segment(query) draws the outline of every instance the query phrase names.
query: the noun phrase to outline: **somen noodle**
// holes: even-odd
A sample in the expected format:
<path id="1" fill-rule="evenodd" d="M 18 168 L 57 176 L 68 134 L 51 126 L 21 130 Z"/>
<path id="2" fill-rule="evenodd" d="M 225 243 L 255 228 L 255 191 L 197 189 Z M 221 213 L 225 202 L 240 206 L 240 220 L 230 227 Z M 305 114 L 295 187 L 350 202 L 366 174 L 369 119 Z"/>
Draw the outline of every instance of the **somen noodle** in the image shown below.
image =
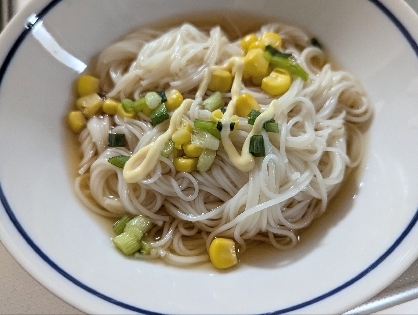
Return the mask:
<path id="1" fill-rule="evenodd" d="M 143 215 L 151 220 L 153 225 L 144 238 L 150 246 L 147 257 L 160 258 L 171 264 L 186 265 L 209 260 L 208 249 L 215 238 L 232 239 L 243 252 L 250 242 L 266 242 L 279 249 L 287 249 L 296 246 L 298 231 L 310 225 L 313 220 L 323 214 L 329 201 L 336 193 L 348 170 L 358 166 L 362 153 L 362 126 L 371 118 L 371 109 L 364 92 L 354 77 L 345 71 L 335 69 L 330 63 L 324 49 L 303 30 L 285 24 L 267 24 L 254 33 L 258 43 L 265 33 L 277 33 L 280 38 L 279 50 L 292 66 L 296 65 L 306 73 L 306 77 L 284 70 L 278 72 L 290 78 L 290 86 L 281 94 L 268 93 L 260 81 L 274 72 L 275 65 L 270 63 L 268 73 L 261 78 L 248 72 L 245 57 L 251 51 L 242 40 L 230 41 L 219 26 L 202 30 L 188 23 L 165 31 L 140 29 L 101 51 L 93 74 L 100 80 L 99 98 L 119 102 L 129 99 L 134 103 L 150 92 L 175 91 L 181 93 L 183 100 L 179 106 L 169 112 L 169 118 L 158 124 L 151 119 L 150 108 L 129 113 L 129 109 L 112 115 L 100 109 L 93 115 L 89 115 L 85 126 L 79 136 L 82 157 L 79 167 L 79 175 L 75 182 L 77 196 L 91 210 L 101 215 L 115 217 Z M 217 148 L 202 147 L 203 151 L 214 152 L 214 159 L 209 168 L 203 171 L 193 167 L 188 172 L 176 165 L 176 160 L 186 155 L 185 144 L 179 145 L 173 137 L 177 130 L 189 128 L 193 145 L 198 146 L 197 136 L 208 133 L 197 130 L 196 121 L 214 122 L 219 131 Z M 215 113 L 201 104 L 217 91 L 210 87 L 217 70 L 229 72 L 232 76 L 232 84 L 227 91 L 220 91 L 225 105 L 215 118 Z M 257 118 L 249 124 L 249 117 L 237 115 L 240 96 L 246 94 L 258 103 Z M 108 146 L 109 134 L 124 134 L 125 144 L 120 146 Z M 109 162 L 112 157 L 127 157 L 121 168 Z M 251 140 L 262 142 L 264 152 L 253 152 Z M 279 130 L 267 131 L 265 122 L 272 122 Z M 162 153 L 170 142 L 176 146 L 166 154 Z M 200 157 L 185 157 L 186 162 L 195 163 Z"/>

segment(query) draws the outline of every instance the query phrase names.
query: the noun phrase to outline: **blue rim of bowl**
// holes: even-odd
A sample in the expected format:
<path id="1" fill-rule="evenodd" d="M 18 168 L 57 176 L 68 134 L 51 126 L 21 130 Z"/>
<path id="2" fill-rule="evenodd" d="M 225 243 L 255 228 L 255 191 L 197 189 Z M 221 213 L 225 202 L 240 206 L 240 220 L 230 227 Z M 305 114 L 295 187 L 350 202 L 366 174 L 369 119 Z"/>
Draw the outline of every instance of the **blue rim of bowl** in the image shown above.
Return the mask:
<path id="1" fill-rule="evenodd" d="M 57 272 L 70 281 L 84 290 L 108 302 L 131 311 L 147 314 L 163 314 L 147 310 L 119 301 L 101 293 L 85 284 L 68 273 L 58 265 L 36 245 L 20 223 L 10 206 L 5 195 L 0 180 L 0 200 L 8 216 L 15 227 L 31 248 L 49 265 Z M 298 310 L 316 303 L 334 295 L 350 286 L 364 277 L 378 266 L 400 245 L 416 224 L 418 220 L 418 209 L 404 230 L 391 246 L 369 266 L 357 275 L 346 282 L 335 288 L 312 299 L 278 310 L 266 313 L 264 314 L 281 314 Z M 12 46 L 0 68 L 0 87 L 9 65 L 20 46 L 31 31 L 35 24 L 43 18 L 47 14 L 58 4 L 63 0 L 51 0 L 35 17 L 32 22 L 28 22 L 25 27 Z M 378 0 L 368 0 L 384 13 L 395 25 L 405 38 L 418 57 L 418 45 L 412 36 L 396 16 L 383 4 Z"/>

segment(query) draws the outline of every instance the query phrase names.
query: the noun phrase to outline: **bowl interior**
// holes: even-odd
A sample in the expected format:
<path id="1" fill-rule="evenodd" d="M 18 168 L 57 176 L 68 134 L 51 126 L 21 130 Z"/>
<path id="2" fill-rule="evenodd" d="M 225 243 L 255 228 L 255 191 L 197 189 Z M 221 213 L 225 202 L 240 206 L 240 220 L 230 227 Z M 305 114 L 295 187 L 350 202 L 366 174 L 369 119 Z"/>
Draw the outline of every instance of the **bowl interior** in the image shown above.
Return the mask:
<path id="1" fill-rule="evenodd" d="M 418 146 L 412 145 L 418 136 L 418 69 L 417 50 L 411 26 L 418 30 L 417 18 L 403 5 L 374 1 L 278 1 L 274 0 L 244 1 L 131 1 L 92 0 L 88 1 L 33 1 L 11 24 L 2 35 L 0 49 L 2 64 L 0 75 L 0 170 L 1 198 L 5 211 L 0 211 L 0 227 L 2 240 L 20 263 L 48 288 L 70 303 L 87 312 L 139 311 L 165 313 L 259 313 L 289 310 L 342 312 L 376 294 L 399 275 L 416 258 L 417 248 L 413 241 L 418 233 L 415 228 L 418 193 L 415 188 L 418 171 L 414 158 L 418 153 Z M 194 20 L 204 12 L 212 12 L 214 23 L 224 23 L 254 14 L 254 21 L 271 20 L 281 21 L 301 26 L 321 41 L 337 64 L 357 76 L 376 110 L 370 126 L 364 161 L 360 170 L 345 183 L 340 195 L 331 204 L 328 213 L 303 234 L 299 245 L 290 251 L 280 252 L 259 248 L 246 255 L 240 267 L 231 272 L 219 272 L 206 265 L 187 268 L 172 267 L 159 262 L 139 261 L 122 257 L 111 246 L 111 222 L 87 211 L 76 199 L 73 192 L 75 140 L 66 126 L 65 118 L 74 101 L 74 80 L 100 51 L 134 28 L 152 23 L 169 23 L 177 18 Z M 32 29 L 28 30 L 22 26 L 30 22 Z"/>

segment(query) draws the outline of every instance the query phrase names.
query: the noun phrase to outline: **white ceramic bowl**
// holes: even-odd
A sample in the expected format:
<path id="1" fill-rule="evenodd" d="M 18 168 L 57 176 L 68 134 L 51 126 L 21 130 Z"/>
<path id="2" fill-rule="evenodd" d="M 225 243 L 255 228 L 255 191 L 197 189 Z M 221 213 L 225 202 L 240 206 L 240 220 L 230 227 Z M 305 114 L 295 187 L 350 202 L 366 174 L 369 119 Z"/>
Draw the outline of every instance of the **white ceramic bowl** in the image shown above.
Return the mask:
<path id="1" fill-rule="evenodd" d="M 339 313 L 348 310 L 376 294 L 395 279 L 418 257 L 418 218 L 418 144 L 418 19 L 405 3 L 388 0 L 305 1 L 249 0 L 200 1 L 182 0 L 123 0 L 92 0 L 86 1 L 34 0 L 12 21 L 0 37 L 0 198 L 3 206 L 0 210 L 0 239 L 20 264 L 42 284 L 67 302 L 88 313 L 249 313 Z M 319 38 L 340 65 L 358 77 L 375 108 L 363 171 L 357 179 L 346 186 L 346 199 L 334 204 L 334 211 L 318 221 L 304 236 L 304 240 L 292 251 L 265 254 L 246 260 L 232 272 L 219 272 L 206 266 L 178 268 L 159 263 L 126 259 L 111 249 L 110 223 L 84 209 L 73 195 L 69 165 L 68 132 L 63 122 L 72 100 L 72 82 L 93 56 L 133 28 L 180 14 L 185 15 L 209 10 L 221 12 L 242 11 L 300 25 Z"/>

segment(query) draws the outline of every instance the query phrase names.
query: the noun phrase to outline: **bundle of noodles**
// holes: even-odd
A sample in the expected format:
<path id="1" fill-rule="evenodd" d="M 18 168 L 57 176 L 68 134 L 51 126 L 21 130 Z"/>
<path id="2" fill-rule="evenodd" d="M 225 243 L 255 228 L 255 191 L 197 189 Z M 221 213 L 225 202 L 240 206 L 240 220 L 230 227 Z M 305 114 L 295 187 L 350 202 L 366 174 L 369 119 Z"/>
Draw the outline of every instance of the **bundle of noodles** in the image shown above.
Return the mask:
<path id="1" fill-rule="evenodd" d="M 323 214 L 330 199 L 336 193 L 348 169 L 355 167 L 361 159 L 361 135 L 359 129 L 371 117 L 371 109 L 363 91 L 354 78 L 346 72 L 334 70 L 328 62 L 324 51 L 311 43 L 311 37 L 303 31 L 291 26 L 276 24 L 265 25 L 255 34 L 260 37 L 266 32 L 278 32 L 282 41 L 281 51 L 289 54 L 310 75 L 306 81 L 294 76 L 288 91 L 278 97 L 270 95 L 243 77 L 242 51 L 239 41 L 231 42 L 218 26 L 206 32 L 188 24 L 162 32 L 143 30 L 133 33 L 106 49 L 99 56 L 96 71 L 107 97 L 138 100 L 144 92 L 176 89 L 184 95 L 185 100 L 166 122 L 153 126 L 148 116 L 142 113 L 135 118 L 104 115 L 96 115 L 89 119 L 87 126 L 80 134 L 81 149 L 83 155 L 76 184 L 77 194 L 84 204 L 101 215 L 120 217 L 125 213 L 148 216 L 156 225 L 146 236 L 152 246 L 150 257 L 159 257 L 172 264 L 189 264 L 208 260 L 207 250 L 214 237 L 228 237 L 238 243 L 242 252 L 250 242 L 266 242 L 281 250 L 296 246 L 298 230 L 306 227 L 317 217 Z M 164 156 L 160 154 L 161 149 L 179 125 L 185 122 L 192 124 L 195 119 L 209 119 L 211 113 L 202 107 L 202 101 L 212 94 L 207 88 L 212 74 L 218 68 L 229 68 L 234 76 L 232 89 L 222 94 L 227 105 L 222 124 L 228 123 L 237 97 L 243 93 L 250 93 L 260 105 L 261 116 L 276 121 L 279 127 L 279 133 L 266 132 L 258 122 L 251 126 L 246 117 L 239 117 L 238 127 L 234 131 L 221 129 L 221 142 L 212 166 L 206 171 L 178 172 L 173 163 L 174 155 Z M 248 140 L 256 131 L 264 137 L 265 157 L 255 157 L 248 153 Z M 125 134 L 127 146 L 117 148 L 107 147 L 108 132 Z M 108 162 L 108 158 L 119 155 L 132 156 L 122 170 Z"/>

